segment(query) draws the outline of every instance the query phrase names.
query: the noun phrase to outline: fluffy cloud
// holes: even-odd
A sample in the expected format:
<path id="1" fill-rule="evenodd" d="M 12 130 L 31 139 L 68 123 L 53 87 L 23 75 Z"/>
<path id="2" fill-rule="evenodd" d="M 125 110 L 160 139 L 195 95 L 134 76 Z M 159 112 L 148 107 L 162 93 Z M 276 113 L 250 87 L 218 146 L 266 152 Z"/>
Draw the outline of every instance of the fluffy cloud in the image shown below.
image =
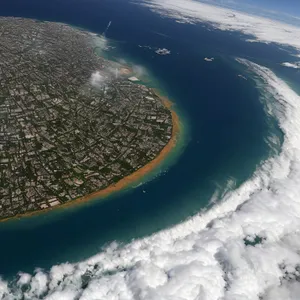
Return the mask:
<path id="1" fill-rule="evenodd" d="M 165 48 L 160 48 L 155 51 L 155 52 L 160 55 L 167 55 L 171 53 L 171 51 Z"/>
<path id="2" fill-rule="evenodd" d="M 237 189 L 226 194 L 221 201 L 208 210 L 172 228 L 167 229 L 147 238 L 137 240 L 122 247 L 115 243 L 97 255 L 77 264 L 64 264 L 55 266 L 48 272 L 39 270 L 32 276 L 24 274 L 17 275 L 21 278 L 10 283 L 0 281 L 0 298 L 5 300 L 16 299 L 33 299 L 128 300 L 132 299 L 151 300 L 185 300 L 189 299 L 214 300 L 260 300 L 280 299 L 293 300 L 299 299 L 300 281 L 300 115 L 300 97 L 284 82 L 278 78 L 270 70 L 245 60 L 239 60 L 253 75 L 261 92 L 261 97 L 266 106 L 266 110 L 277 118 L 285 135 L 281 153 L 262 163 L 250 179 Z"/>
<path id="3" fill-rule="evenodd" d="M 277 21 L 262 17 L 252 15 L 221 7 L 214 6 L 197 1 L 189 0 L 144 0 L 146 1 L 139 2 L 156 12 L 164 16 L 174 18 L 179 22 L 188 23 L 194 23 L 203 22 L 208 23 L 214 27 L 222 30 L 239 31 L 245 34 L 254 36 L 256 40 L 268 43 L 272 42 L 292 46 L 300 50 L 300 28 Z"/>
<path id="4" fill-rule="evenodd" d="M 94 71 L 96 72 L 92 73 L 90 81 L 92 86 L 93 85 L 95 87 L 101 87 L 105 81 L 106 79 L 104 75 L 99 72 L 101 71 Z"/>

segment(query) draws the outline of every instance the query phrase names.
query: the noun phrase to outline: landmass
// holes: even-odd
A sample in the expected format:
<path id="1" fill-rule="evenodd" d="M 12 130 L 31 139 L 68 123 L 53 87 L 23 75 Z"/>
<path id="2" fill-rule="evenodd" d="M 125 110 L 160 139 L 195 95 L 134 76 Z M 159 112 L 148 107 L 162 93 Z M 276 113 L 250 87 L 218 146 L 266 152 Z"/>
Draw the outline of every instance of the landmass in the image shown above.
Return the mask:
<path id="1" fill-rule="evenodd" d="M 0 21 L 0 174 L 0 220 L 17 216 L 32 214 L 55 207 L 69 206 L 73 203 L 107 195 L 113 191 L 119 190 L 148 172 L 160 162 L 174 146 L 178 129 L 178 118 L 167 100 L 160 97 L 154 90 L 131 81 L 134 76 L 129 69 L 107 60 L 94 53 L 94 35 L 61 23 L 43 22 L 27 19 L 2 17 Z"/>

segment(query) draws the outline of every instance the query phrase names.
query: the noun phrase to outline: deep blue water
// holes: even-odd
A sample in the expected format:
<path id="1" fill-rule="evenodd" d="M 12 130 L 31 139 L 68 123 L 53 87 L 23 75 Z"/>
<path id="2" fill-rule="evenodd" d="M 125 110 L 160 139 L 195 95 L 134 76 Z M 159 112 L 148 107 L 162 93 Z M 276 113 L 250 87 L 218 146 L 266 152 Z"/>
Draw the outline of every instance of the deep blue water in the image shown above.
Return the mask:
<path id="1" fill-rule="evenodd" d="M 176 103 L 176 107 L 184 126 L 183 136 L 179 146 L 159 171 L 168 170 L 144 185 L 115 195 L 104 201 L 95 201 L 77 208 L 45 214 L 35 217 L 0 224 L 0 275 L 9 276 L 21 270 L 31 272 L 36 267 L 48 268 L 56 263 L 81 260 L 99 252 L 104 245 L 114 240 L 125 243 L 134 238 L 145 236 L 179 222 L 196 213 L 206 206 L 217 188 L 225 188 L 227 181 L 232 179 L 237 185 L 249 178 L 256 167 L 271 151 L 264 139 L 271 131 L 280 134 L 275 122 L 266 117 L 258 93 L 250 79 L 246 81 L 237 76 L 244 71 L 234 63 L 234 57 L 244 57 L 281 70 L 277 64 L 290 58 L 289 52 L 281 50 L 276 46 L 245 42 L 245 38 L 238 34 L 215 31 L 209 31 L 201 25 L 178 24 L 171 20 L 162 18 L 140 6 L 131 4 L 124 0 L 27 0 L 1 0 L 0 14 L 4 16 L 18 16 L 63 22 L 78 26 L 102 34 L 109 21 L 113 22 L 106 36 L 115 41 L 116 51 L 120 57 L 145 67 L 166 95 Z M 148 45 L 152 47 L 164 47 L 171 50 L 171 55 L 159 56 L 152 50 L 138 47 L 138 45 Z M 285 69 L 285 76 L 295 81 L 300 76 Z M 202 59 L 207 56 L 217 59 L 210 64 Z"/>

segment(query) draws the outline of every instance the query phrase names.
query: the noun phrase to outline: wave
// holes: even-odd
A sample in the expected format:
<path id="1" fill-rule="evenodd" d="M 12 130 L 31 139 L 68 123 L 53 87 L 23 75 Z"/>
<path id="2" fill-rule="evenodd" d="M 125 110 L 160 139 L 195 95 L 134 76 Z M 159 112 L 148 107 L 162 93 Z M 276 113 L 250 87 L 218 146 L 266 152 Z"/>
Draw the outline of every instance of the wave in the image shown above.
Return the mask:
<path id="1" fill-rule="evenodd" d="M 266 100 L 275 99 L 269 111 L 277 118 L 284 135 L 284 140 L 281 152 L 265 161 L 257 170 L 252 177 L 237 189 L 226 194 L 220 203 L 216 204 L 210 209 L 178 225 L 143 239 L 134 241 L 124 246 L 114 243 L 95 256 L 85 261 L 74 264 L 67 263 L 54 266 L 48 271 L 37 269 L 34 275 L 20 273 L 10 282 L 0 280 L 0 299 L 75 299 L 88 300 L 97 299 L 116 300 L 143 299 L 148 300 L 161 299 L 170 300 L 197 299 L 201 300 L 234 299 L 238 300 L 255 299 L 297 299 L 300 292 L 300 161 L 300 97 L 283 81 L 268 69 L 243 59 L 239 59 L 253 74 L 262 95 Z"/>

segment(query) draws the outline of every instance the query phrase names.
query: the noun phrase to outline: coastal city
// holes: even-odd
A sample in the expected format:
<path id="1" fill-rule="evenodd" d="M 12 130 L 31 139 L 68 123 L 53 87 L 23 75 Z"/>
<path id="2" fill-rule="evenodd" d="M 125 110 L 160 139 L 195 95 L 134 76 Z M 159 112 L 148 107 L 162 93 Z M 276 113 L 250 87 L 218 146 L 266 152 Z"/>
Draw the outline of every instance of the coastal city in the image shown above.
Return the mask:
<path id="1" fill-rule="evenodd" d="M 104 59 L 95 53 L 93 41 L 94 37 L 89 33 L 60 23 L 42 22 L 26 19 L 2 17 L 0 21 L 0 180 L 0 219 L 51 208 L 91 194 L 115 184 L 155 159 L 172 138 L 173 127 L 171 111 L 153 90 L 139 83 L 129 69 Z"/>

